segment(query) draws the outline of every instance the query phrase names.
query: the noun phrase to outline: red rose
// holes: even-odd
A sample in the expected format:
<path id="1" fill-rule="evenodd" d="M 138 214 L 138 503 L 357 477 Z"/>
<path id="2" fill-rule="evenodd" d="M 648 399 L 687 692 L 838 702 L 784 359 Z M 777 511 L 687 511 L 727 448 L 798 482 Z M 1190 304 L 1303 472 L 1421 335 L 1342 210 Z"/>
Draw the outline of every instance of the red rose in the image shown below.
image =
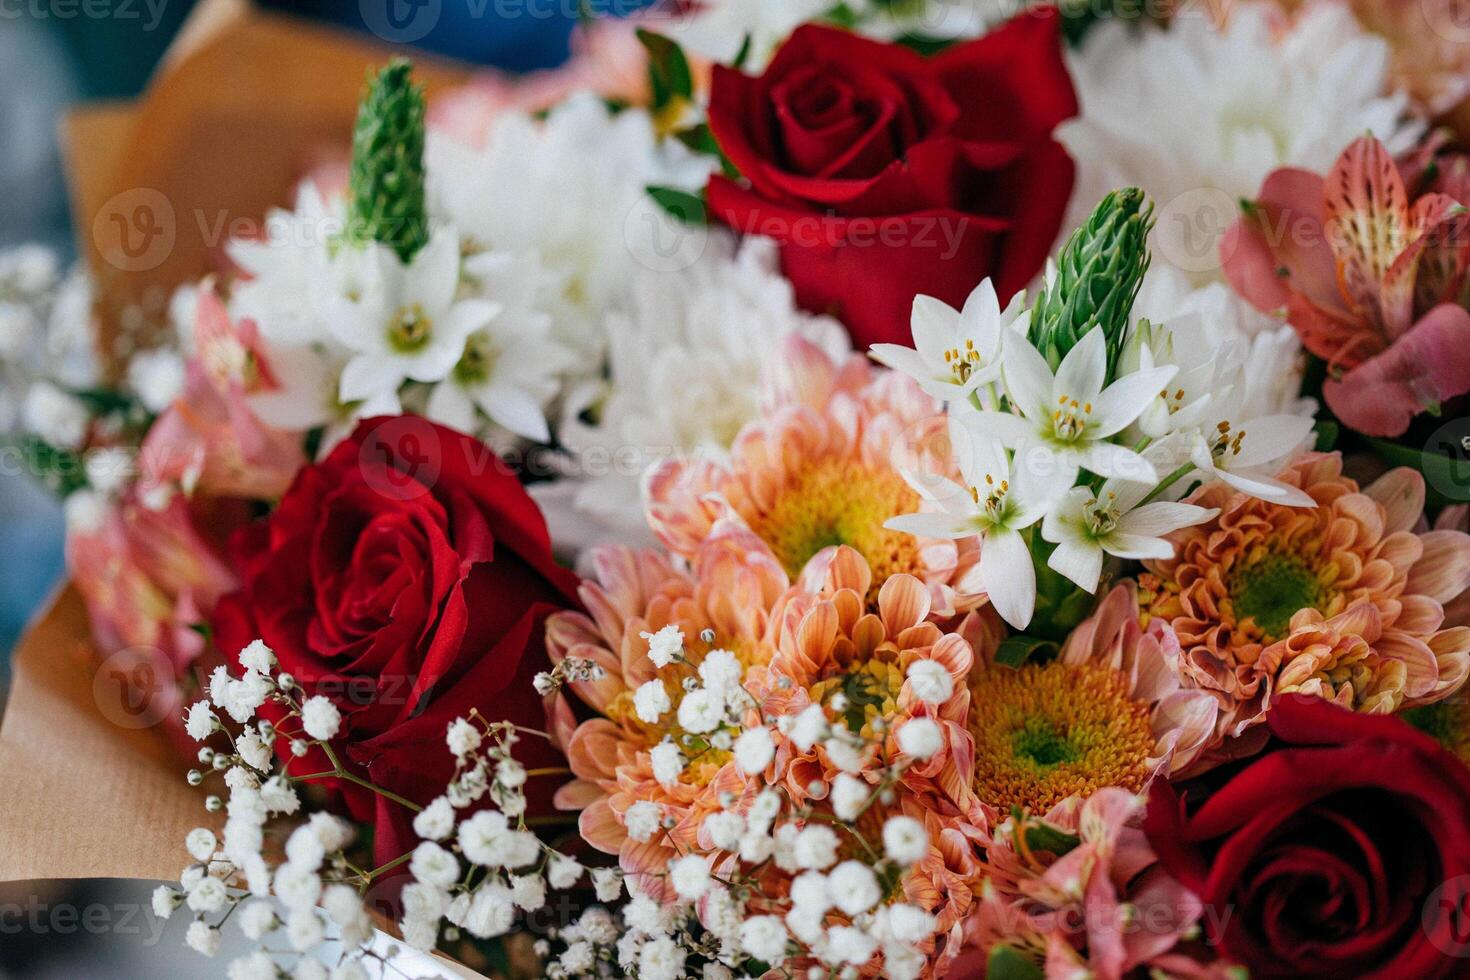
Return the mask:
<path id="1" fill-rule="evenodd" d="M 713 176 L 707 192 L 713 214 L 739 232 L 770 236 L 781 243 L 783 268 L 803 307 L 843 318 L 857 345 L 909 341 L 912 299 L 920 293 L 959 307 L 982 278 L 990 276 L 1004 302 L 1039 272 L 1058 232 L 1073 183 L 1073 164 L 1051 134 L 1056 125 L 1077 113 L 1076 97 L 1062 59 L 1058 12 L 1049 8 L 1021 15 L 989 35 L 927 59 L 904 46 L 874 42 L 832 27 L 806 26 L 795 31 L 760 78 L 717 65 L 714 71 L 708 119 L 720 146 L 749 184 Z"/>
<path id="2" fill-rule="evenodd" d="M 546 612 L 575 606 L 576 577 L 554 564 L 545 523 L 537 507 L 489 447 L 469 437 L 413 417 L 367 420 L 323 461 L 302 470 L 271 517 L 239 532 L 232 547 L 244 587 L 221 600 L 213 622 L 220 647 L 232 656 L 257 636 L 265 641 L 307 694 L 328 696 L 343 713 L 343 725 L 333 744 L 344 764 L 380 787 L 423 805 L 442 793 L 455 768 L 444 738 L 448 723 L 476 708 L 484 717 L 544 729 L 547 716 L 530 683 L 535 672 L 550 668 L 538 633 Z M 412 846 L 411 811 L 351 782 L 336 786 L 353 818 L 375 824 L 378 858 L 389 861 Z M 543 740 L 524 737 L 516 753 L 526 765 L 556 764 L 557 755 Z M 321 757 L 293 761 L 290 772 L 302 774 L 333 768 Z M 288 739 L 276 742 L 284 758 Z"/>
<path id="3" fill-rule="evenodd" d="M 1167 870 L 1203 898 L 1215 942 L 1224 955 L 1248 967 L 1252 977 L 1427 978 L 1466 975 L 1470 953 L 1470 845 L 1470 772 L 1454 756 L 1398 718 L 1354 714 L 1320 699 L 1293 694 L 1274 705 L 1266 721 L 1274 741 L 1267 753 L 1243 766 L 1177 787 L 1155 783 L 1144 829 Z"/>

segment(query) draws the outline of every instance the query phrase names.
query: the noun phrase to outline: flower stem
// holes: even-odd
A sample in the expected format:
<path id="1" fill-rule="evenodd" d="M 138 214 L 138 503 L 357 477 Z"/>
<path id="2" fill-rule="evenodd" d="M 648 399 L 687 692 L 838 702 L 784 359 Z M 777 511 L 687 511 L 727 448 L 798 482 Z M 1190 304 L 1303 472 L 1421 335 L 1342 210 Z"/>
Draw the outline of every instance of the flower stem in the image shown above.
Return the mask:
<path id="1" fill-rule="evenodd" d="M 1194 464 L 1186 463 L 1171 473 L 1135 506 L 1140 507 L 1153 501 L 1174 484 L 1194 470 Z"/>

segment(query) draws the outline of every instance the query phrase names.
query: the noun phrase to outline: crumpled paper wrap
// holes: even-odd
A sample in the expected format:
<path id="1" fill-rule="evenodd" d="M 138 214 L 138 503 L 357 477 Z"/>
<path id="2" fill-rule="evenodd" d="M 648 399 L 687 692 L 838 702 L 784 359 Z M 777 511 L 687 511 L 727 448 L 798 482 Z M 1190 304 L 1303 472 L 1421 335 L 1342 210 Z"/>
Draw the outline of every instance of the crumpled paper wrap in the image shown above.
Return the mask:
<path id="1" fill-rule="evenodd" d="M 69 116 L 62 133 L 79 250 L 89 260 L 95 284 L 99 359 L 105 376 L 116 377 L 130 352 L 151 343 L 150 331 L 164 330 L 163 312 L 172 290 L 219 268 L 220 245 L 231 235 L 256 227 L 270 207 L 289 204 L 296 180 L 325 153 L 345 151 L 367 72 L 396 53 L 389 45 L 252 8 L 248 0 L 204 0 L 196 9 L 139 102 L 86 105 Z M 136 670 L 136 660 L 95 648 L 80 595 L 63 585 L 14 650 L 12 682 L 0 722 L 0 881 L 105 877 L 175 881 L 187 860 L 181 842 L 190 829 L 210 823 L 201 792 L 183 779 L 190 764 L 115 672 Z M 465 81 L 468 68 L 409 51 L 416 63 L 416 77 L 432 90 Z M 436 955 L 434 969 L 447 976 L 481 978 L 479 974 Z"/>

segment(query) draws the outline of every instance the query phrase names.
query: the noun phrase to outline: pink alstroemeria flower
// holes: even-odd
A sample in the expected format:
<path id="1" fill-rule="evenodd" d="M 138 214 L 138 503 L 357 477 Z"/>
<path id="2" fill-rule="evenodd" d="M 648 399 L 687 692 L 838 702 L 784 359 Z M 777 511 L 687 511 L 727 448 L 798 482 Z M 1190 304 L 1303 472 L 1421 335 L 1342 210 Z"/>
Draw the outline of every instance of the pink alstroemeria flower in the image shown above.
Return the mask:
<path id="1" fill-rule="evenodd" d="M 1470 314 L 1466 308 L 1466 277 L 1470 264 L 1470 217 L 1460 199 L 1434 191 L 1411 201 L 1404 174 L 1379 141 L 1368 135 L 1349 145 L 1325 177 L 1291 167 L 1275 171 L 1221 243 L 1225 274 L 1236 290 L 1260 310 L 1279 316 L 1296 329 L 1305 347 L 1328 362 L 1330 376 L 1323 389 L 1327 405 L 1349 427 L 1372 436 L 1402 435 L 1414 416 L 1470 390 Z"/>
<path id="2" fill-rule="evenodd" d="M 224 306 L 211 287 L 200 289 L 194 330 L 196 351 L 188 366 L 184 391 L 154 424 L 144 442 L 140 462 L 140 483 L 146 487 L 178 485 L 191 494 L 199 490 L 214 496 L 271 499 L 280 496 L 306 461 L 300 434 L 281 431 L 263 423 L 249 407 L 246 396 L 278 387 L 253 321 L 232 323 Z"/>

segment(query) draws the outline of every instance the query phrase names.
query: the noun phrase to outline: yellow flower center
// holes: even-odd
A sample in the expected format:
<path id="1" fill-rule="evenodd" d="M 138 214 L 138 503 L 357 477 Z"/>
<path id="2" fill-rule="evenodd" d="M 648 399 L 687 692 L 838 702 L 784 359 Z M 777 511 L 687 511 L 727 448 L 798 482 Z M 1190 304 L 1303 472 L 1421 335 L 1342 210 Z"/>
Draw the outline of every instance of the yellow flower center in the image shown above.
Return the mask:
<path id="1" fill-rule="evenodd" d="M 983 360 L 981 354 L 975 349 L 973 340 L 967 340 L 963 349 L 957 347 L 946 350 L 944 354 L 945 361 L 950 369 L 953 383 L 963 385 L 982 364 Z"/>
<path id="2" fill-rule="evenodd" d="M 1062 441 L 1074 441 L 1083 436 L 1091 419 L 1093 408 L 1092 403 L 1081 403 L 1076 399 L 1064 394 L 1059 397 L 1058 406 L 1054 411 L 1052 419 L 1055 436 Z"/>
<path id="3" fill-rule="evenodd" d="M 1148 760 L 1154 747 L 1147 705 L 1130 699 L 1123 674 L 1095 665 L 1072 666 L 1053 663 L 1027 665 L 1017 670 L 997 666 L 986 671 L 972 687 L 972 729 L 976 739 L 975 790 L 982 801 L 1007 811 L 1014 808 L 1041 814 L 1072 794 L 1086 795 L 1108 785 L 1140 791 L 1149 775 Z"/>
<path id="4" fill-rule="evenodd" d="M 872 469 L 850 460 L 829 460 L 812 465 L 784 490 L 770 508 L 749 520 L 754 532 L 769 545 L 790 576 L 796 577 L 812 557 L 828 546 L 847 545 L 862 554 L 871 569 L 874 589 L 897 573 L 922 575 L 924 568 L 917 540 L 912 535 L 885 529 L 882 524 L 892 516 L 918 511 L 919 497 L 895 471 Z"/>
<path id="5" fill-rule="evenodd" d="M 1283 553 L 1268 545 L 1252 549 L 1230 572 L 1227 585 L 1236 630 L 1245 639 L 1265 644 L 1281 638 L 1288 632 L 1292 616 L 1301 609 L 1314 608 L 1327 614 L 1333 594 L 1326 576 L 1308 559 L 1311 552 Z"/>

